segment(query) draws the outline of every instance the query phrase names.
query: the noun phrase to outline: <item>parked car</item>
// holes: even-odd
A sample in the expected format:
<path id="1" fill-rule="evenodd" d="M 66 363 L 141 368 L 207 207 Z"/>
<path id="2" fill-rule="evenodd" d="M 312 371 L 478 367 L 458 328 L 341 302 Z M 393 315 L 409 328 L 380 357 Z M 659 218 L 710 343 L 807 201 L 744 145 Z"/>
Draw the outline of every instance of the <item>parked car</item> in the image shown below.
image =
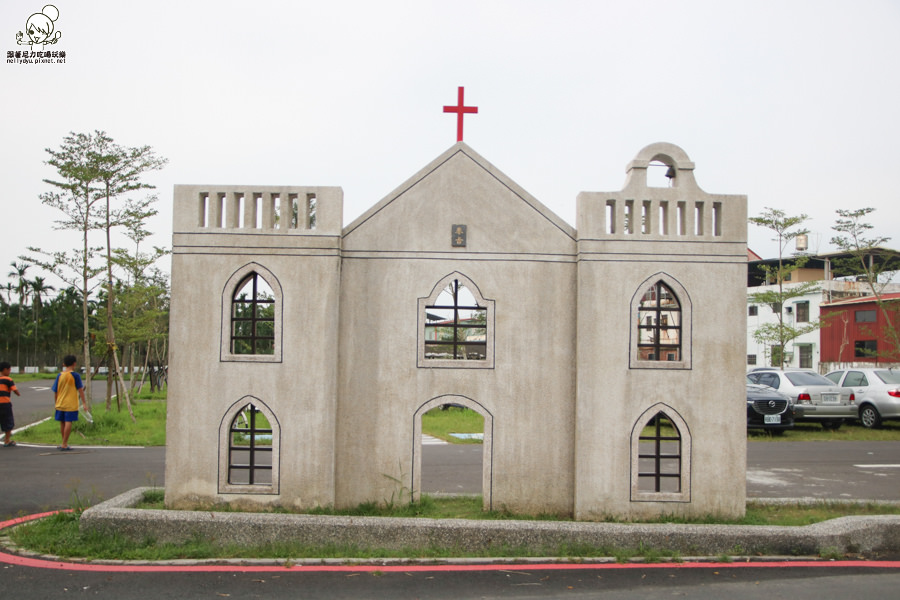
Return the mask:
<path id="1" fill-rule="evenodd" d="M 854 369 L 838 370 L 828 373 L 825 377 L 844 388 L 852 389 L 855 395 L 858 408 L 858 417 L 863 426 L 867 428 L 879 428 L 884 420 L 900 420 L 900 370 L 896 369 L 872 368 L 852 368 Z"/>
<path id="2" fill-rule="evenodd" d="M 845 420 L 856 419 L 858 415 L 854 392 L 848 388 L 839 387 L 832 381 L 812 371 L 806 370 L 786 370 L 770 368 L 747 373 L 747 378 L 752 382 L 770 387 L 789 396 L 794 404 L 795 421 L 811 421 L 818 422 L 825 428 L 838 429 Z"/>
<path id="3" fill-rule="evenodd" d="M 769 387 L 753 383 L 748 377 L 746 384 L 747 402 L 747 428 L 761 428 L 779 434 L 786 430 L 794 427 L 794 411 L 793 404 L 788 396 L 776 391 Z"/>

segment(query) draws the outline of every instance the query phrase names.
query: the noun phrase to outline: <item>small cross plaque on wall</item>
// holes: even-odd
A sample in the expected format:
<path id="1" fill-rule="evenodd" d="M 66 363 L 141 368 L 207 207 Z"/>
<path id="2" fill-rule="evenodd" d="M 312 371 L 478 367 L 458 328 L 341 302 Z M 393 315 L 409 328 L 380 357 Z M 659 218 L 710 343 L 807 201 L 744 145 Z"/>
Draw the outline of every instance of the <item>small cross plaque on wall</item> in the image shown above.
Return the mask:
<path id="1" fill-rule="evenodd" d="M 452 247 L 466 247 L 467 235 L 467 226 L 464 224 L 454 224 L 452 227 L 451 241 Z"/>

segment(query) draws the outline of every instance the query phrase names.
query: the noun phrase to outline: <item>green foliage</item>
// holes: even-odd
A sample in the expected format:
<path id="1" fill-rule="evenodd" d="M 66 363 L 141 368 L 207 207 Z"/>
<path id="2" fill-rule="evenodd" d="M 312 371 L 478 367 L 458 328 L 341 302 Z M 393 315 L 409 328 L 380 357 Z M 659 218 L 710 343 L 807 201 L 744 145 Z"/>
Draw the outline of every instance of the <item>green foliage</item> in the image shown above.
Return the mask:
<path id="1" fill-rule="evenodd" d="M 142 507 L 147 508 L 156 508 L 160 509 L 165 507 L 163 505 L 165 494 L 164 489 L 160 488 L 152 488 L 144 491 L 142 499 Z"/>
<path id="2" fill-rule="evenodd" d="M 59 365 L 64 354 L 82 354 L 82 366 L 95 366 L 91 360 L 92 345 L 104 340 L 98 352 L 102 357 L 117 346 L 114 329 L 119 326 L 124 332 L 123 345 L 142 343 L 148 345 L 167 332 L 167 293 L 163 278 L 151 265 L 168 251 L 157 248 L 152 253 L 140 252 L 138 244 L 150 234 L 143 225 L 157 212 L 152 206 L 156 199 L 152 196 L 142 199 L 127 198 L 121 206 L 112 206 L 112 201 L 136 191 L 153 188 L 140 180 L 146 172 L 162 168 L 167 163 L 147 146 L 130 148 L 118 145 L 103 131 L 68 134 L 58 149 L 47 148 L 47 165 L 55 169 L 55 177 L 43 180 L 51 189 L 40 196 L 42 203 L 59 211 L 63 217 L 55 222 L 54 229 L 77 231 L 81 240 L 77 247 L 66 251 L 45 251 L 37 247 L 28 247 L 30 255 L 21 257 L 26 268 L 31 264 L 57 276 L 68 285 L 46 306 L 43 300 L 52 288 L 37 277 L 31 283 L 33 326 L 30 331 L 22 331 L 22 315 L 27 294 L 19 294 L 16 364 Z M 104 247 L 106 251 L 106 276 L 101 296 L 105 298 L 106 308 L 100 316 L 96 313 L 98 286 L 94 281 L 104 268 L 97 263 Z M 110 231 L 121 227 L 135 244 L 134 253 L 111 247 Z M 106 234 L 105 246 L 95 245 L 93 237 L 99 229 Z M 124 269 L 124 280 L 117 280 L 113 265 Z M 98 328 L 97 317 L 104 317 L 106 328 Z M 116 302 L 116 293 L 123 294 L 124 302 Z M 31 357 L 23 356 L 23 350 L 32 350 Z M 127 390 L 121 390 L 122 395 L 127 399 Z M 27 334 L 31 340 L 19 340 Z M 89 375 L 85 384 L 90 389 Z"/>

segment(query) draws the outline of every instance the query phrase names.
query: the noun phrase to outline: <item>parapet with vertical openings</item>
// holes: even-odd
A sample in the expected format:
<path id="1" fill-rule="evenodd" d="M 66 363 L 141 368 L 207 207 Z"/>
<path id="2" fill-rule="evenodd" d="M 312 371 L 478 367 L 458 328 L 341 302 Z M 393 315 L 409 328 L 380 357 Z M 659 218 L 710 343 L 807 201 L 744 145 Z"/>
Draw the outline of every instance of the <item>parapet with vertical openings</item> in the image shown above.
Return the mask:
<path id="1" fill-rule="evenodd" d="M 174 192 L 174 233 L 225 232 L 267 234 L 340 235 L 343 222 L 343 190 L 339 187 L 307 186 L 236 186 L 214 185 L 176 185 Z"/>
<path id="2" fill-rule="evenodd" d="M 581 192 L 577 199 L 577 229 L 580 240 L 732 242 L 746 243 L 746 195 L 709 195 L 697 185 L 694 176 L 694 164 L 680 147 L 668 143 L 654 143 L 642 149 L 626 168 L 627 178 L 623 190 L 616 192 Z M 669 187 L 652 187 L 648 185 L 648 169 L 652 163 L 660 163 L 665 166 Z"/>

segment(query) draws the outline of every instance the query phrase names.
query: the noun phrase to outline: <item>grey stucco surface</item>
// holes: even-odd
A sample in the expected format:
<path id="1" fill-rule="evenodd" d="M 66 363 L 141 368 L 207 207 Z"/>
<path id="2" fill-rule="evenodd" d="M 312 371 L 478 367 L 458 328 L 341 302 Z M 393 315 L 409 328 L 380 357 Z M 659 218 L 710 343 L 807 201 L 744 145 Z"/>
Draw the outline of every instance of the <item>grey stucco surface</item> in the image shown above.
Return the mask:
<path id="1" fill-rule="evenodd" d="M 709 195 L 696 184 L 693 164 L 679 147 L 665 143 L 650 144 L 628 165 L 625 188 L 614 192 L 583 192 L 577 196 L 577 228 L 569 225 L 462 141 L 444 152 L 344 228 L 341 188 L 178 185 L 175 190 L 165 504 L 171 508 L 226 504 L 238 507 L 341 508 L 418 493 L 421 488 L 421 414 L 440 401 L 462 404 L 484 415 L 486 424 L 481 492 L 486 508 L 506 508 L 519 513 L 562 513 L 584 520 L 645 518 L 660 514 L 740 516 L 745 507 L 744 318 L 746 263 L 746 196 Z M 461 280 L 491 307 L 485 361 L 424 360 L 423 300 L 434 296 L 449 279 Z M 229 314 L 237 283 L 254 271 L 276 290 L 276 353 L 269 356 L 230 355 Z M 251 486 L 229 481 L 228 428 L 236 410 L 252 402 L 272 421 L 272 484 Z M 637 355 L 638 300 L 659 281 L 679 291 L 681 356 L 673 361 Z M 679 426 L 677 493 L 637 489 L 656 474 L 637 450 L 642 429 L 659 413 Z M 285 217 L 293 200 L 317 197 L 317 223 L 293 228 Z M 648 187 L 645 172 L 653 160 L 671 166 L 672 187 Z M 455 246 L 450 230 L 459 223 L 468 226 L 467 245 Z"/>

